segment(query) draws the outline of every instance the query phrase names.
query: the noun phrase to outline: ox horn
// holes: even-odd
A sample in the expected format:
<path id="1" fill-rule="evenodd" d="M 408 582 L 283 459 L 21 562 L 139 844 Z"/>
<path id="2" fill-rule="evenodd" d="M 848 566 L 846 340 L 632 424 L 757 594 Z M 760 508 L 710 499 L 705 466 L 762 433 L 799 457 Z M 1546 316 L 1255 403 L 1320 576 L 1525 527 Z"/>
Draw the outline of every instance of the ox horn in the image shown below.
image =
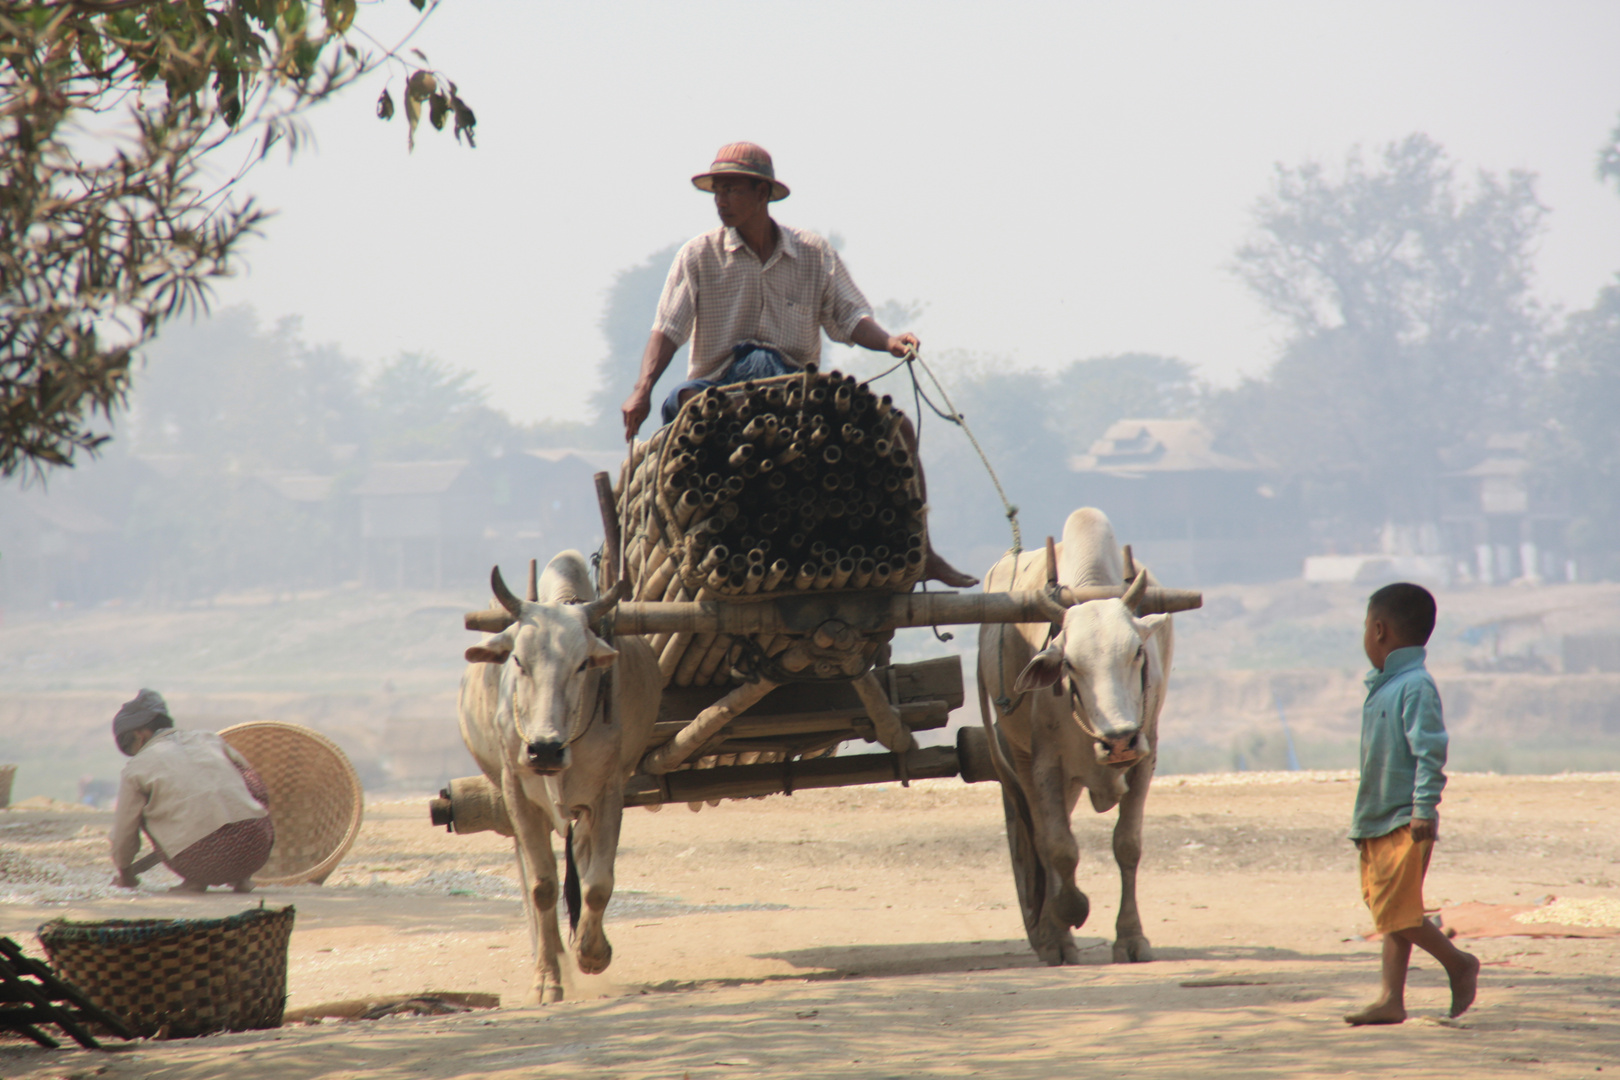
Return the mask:
<path id="1" fill-rule="evenodd" d="M 522 611 L 522 603 L 515 594 L 510 591 L 503 579 L 498 564 L 492 568 L 491 581 L 491 587 L 495 597 L 504 609 L 515 617 L 520 616 Z"/>
<path id="2" fill-rule="evenodd" d="M 594 633 L 599 630 L 602 618 L 615 606 L 626 597 L 629 591 L 627 582 L 621 579 L 607 595 L 584 605 L 588 625 Z"/>
<path id="3" fill-rule="evenodd" d="M 1121 599 L 1125 606 L 1133 612 L 1136 612 L 1145 594 L 1147 586 L 1147 574 L 1143 571 L 1139 570 L 1126 589 Z"/>

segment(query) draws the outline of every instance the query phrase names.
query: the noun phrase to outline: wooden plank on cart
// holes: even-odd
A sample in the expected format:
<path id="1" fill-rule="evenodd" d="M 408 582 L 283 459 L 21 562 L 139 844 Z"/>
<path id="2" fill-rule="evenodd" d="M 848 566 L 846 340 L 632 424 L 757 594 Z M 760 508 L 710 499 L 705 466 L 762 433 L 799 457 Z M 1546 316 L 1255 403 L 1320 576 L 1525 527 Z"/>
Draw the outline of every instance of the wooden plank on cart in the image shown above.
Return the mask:
<path id="1" fill-rule="evenodd" d="M 865 707 L 848 681 L 789 684 L 776 689 L 731 723 L 724 733 L 729 738 L 748 738 L 824 732 L 871 730 Z M 893 688 L 892 696 L 908 729 L 923 730 L 945 726 L 950 711 L 962 706 L 965 699 L 960 658 L 953 656 L 875 669 L 880 682 Z M 723 696 L 730 687 L 670 687 L 665 690 L 650 747 L 667 741 L 693 717 Z"/>
<path id="2" fill-rule="evenodd" d="M 625 806 L 761 796 L 814 788 L 825 788 L 956 776 L 960 768 L 955 747 L 927 747 L 913 750 L 905 755 L 902 769 L 900 755 L 890 753 L 857 755 L 671 772 L 656 777 L 638 773 L 626 785 Z"/>

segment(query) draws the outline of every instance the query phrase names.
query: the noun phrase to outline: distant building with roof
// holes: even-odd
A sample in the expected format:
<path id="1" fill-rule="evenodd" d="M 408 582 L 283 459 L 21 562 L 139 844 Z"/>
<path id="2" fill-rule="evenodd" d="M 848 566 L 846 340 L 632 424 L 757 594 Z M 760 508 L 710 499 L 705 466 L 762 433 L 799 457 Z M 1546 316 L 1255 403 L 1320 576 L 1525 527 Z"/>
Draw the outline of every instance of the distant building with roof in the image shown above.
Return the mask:
<path id="1" fill-rule="evenodd" d="M 1566 492 L 1549 478 L 1536 474 L 1528 457 L 1529 433 L 1490 435 L 1474 463 L 1440 478 L 1440 520 L 1445 548 L 1455 562 L 1459 577 L 1489 585 L 1518 580 L 1564 580 L 1573 576 L 1563 536 L 1572 516 Z"/>
<path id="2" fill-rule="evenodd" d="M 1108 514 L 1121 543 L 1127 543 L 1163 582 L 1198 585 L 1222 582 L 1278 579 L 1297 576 L 1307 546 L 1306 533 L 1297 498 L 1280 490 L 1267 463 L 1217 450 L 1212 432 L 1200 421 L 1188 419 L 1126 419 L 1115 422 L 1084 454 L 1071 458 L 1068 466 L 1075 479 L 1079 505 L 1094 505 Z"/>
<path id="3" fill-rule="evenodd" d="M 42 487 L 8 494 L 0 511 L 5 520 L 0 523 L 0 595 L 10 602 L 32 605 L 74 603 L 107 595 L 121 569 L 116 549 L 121 530 L 89 504 L 71 495 L 48 497 Z"/>
<path id="4" fill-rule="evenodd" d="M 362 582 L 370 586 L 396 589 L 437 587 L 486 579 L 492 562 L 514 567 L 536 557 L 543 563 L 568 547 L 588 552 L 600 542 L 602 528 L 591 476 L 604 468 L 616 478 L 621 452 L 542 448 L 474 462 L 463 460 L 377 463 L 368 467 L 353 493 L 358 503 Z"/>

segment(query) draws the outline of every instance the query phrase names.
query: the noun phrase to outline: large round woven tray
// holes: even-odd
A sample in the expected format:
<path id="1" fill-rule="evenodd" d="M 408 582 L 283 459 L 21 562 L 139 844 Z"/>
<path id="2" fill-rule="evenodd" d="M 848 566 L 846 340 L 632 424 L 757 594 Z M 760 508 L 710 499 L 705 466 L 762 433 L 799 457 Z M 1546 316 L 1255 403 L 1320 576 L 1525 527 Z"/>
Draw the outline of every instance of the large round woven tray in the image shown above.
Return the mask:
<path id="1" fill-rule="evenodd" d="M 257 720 L 224 729 L 218 734 L 245 756 L 266 783 L 276 836 L 269 859 L 253 879 L 258 884 L 322 883 L 350 849 L 362 822 L 364 798 L 361 782 L 343 751 L 332 741 L 310 729 L 290 723 Z"/>
<path id="2" fill-rule="evenodd" d="M 96 1005 L 125 1019 L 139 1035 L 148 1037 L 162 1033 L 176 1037 L 280 1027 L 285 1006 L 288 944 L 295 910 L 290 906 L 278 910 L 254 909 L 223 919 L 154 919 L 95 922 L 50 921 L 39 928 L 39 938 L 58 976 L 83 991 Z"/>

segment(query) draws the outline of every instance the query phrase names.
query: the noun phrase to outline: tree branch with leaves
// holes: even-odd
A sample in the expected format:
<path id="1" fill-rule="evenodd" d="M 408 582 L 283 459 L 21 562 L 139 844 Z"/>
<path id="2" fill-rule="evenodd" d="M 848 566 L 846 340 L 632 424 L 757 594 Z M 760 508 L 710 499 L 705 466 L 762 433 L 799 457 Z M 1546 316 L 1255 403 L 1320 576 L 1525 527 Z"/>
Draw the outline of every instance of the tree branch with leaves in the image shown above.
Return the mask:
<path id="1" fill-rule="evenodd" d="M 409 145 L 424 103 L 436 130 L 453 118 L 455 135 L 472 145 L 476 118 L 451 82 L 414 49 L 384 47 L 356 24 L 357 0 L 59 0 L 0 7 L 0 476 L 38 475 L 104 445 L 113 413 L 127 398 L 133 357 L 171 318 L 206 308 L 211 282 L 234 271 L 247 238 L 261 229 L 268 215 L 251 200 L 234 198 L 234 185 L 275 147 L 294 155 L 307 137 L 303 115 L 374 69 L 391 64 L 404 73 Z M 223 182 L 214 183 L 207 165 L 229 146 L 244 143 L 248 152 Z M 437 6 L 410 0 L 423 21 Z"/>
<path id="2" fill-rule="evenodd" d="M 1336 172 L 1314 163 L 1278 168 L 1273 190 L 1255 204 L 1253 237 L 1238 250 L 1233 270 L 1289 332 L 1281 355 L 1264 380 L 1251 380 L 1223 402 L 1227 428 L 1241 435 L 1251 449 L 1297 473 L 1336 477 L 1363 502 L 1363 513 L 1402 522 L 1432 521 L 1435 483 L 1445 455 L 1524 422 L 1518 411 L 1542 356 L 1543 318 L 1531 292 L 1533 246 L 1546 216 L 1530 173 L 1478 173 L 1465 185 L 1441 146 L 1417 133 L 1383 148 L 1371 164 L 1354 150 Z"/>

